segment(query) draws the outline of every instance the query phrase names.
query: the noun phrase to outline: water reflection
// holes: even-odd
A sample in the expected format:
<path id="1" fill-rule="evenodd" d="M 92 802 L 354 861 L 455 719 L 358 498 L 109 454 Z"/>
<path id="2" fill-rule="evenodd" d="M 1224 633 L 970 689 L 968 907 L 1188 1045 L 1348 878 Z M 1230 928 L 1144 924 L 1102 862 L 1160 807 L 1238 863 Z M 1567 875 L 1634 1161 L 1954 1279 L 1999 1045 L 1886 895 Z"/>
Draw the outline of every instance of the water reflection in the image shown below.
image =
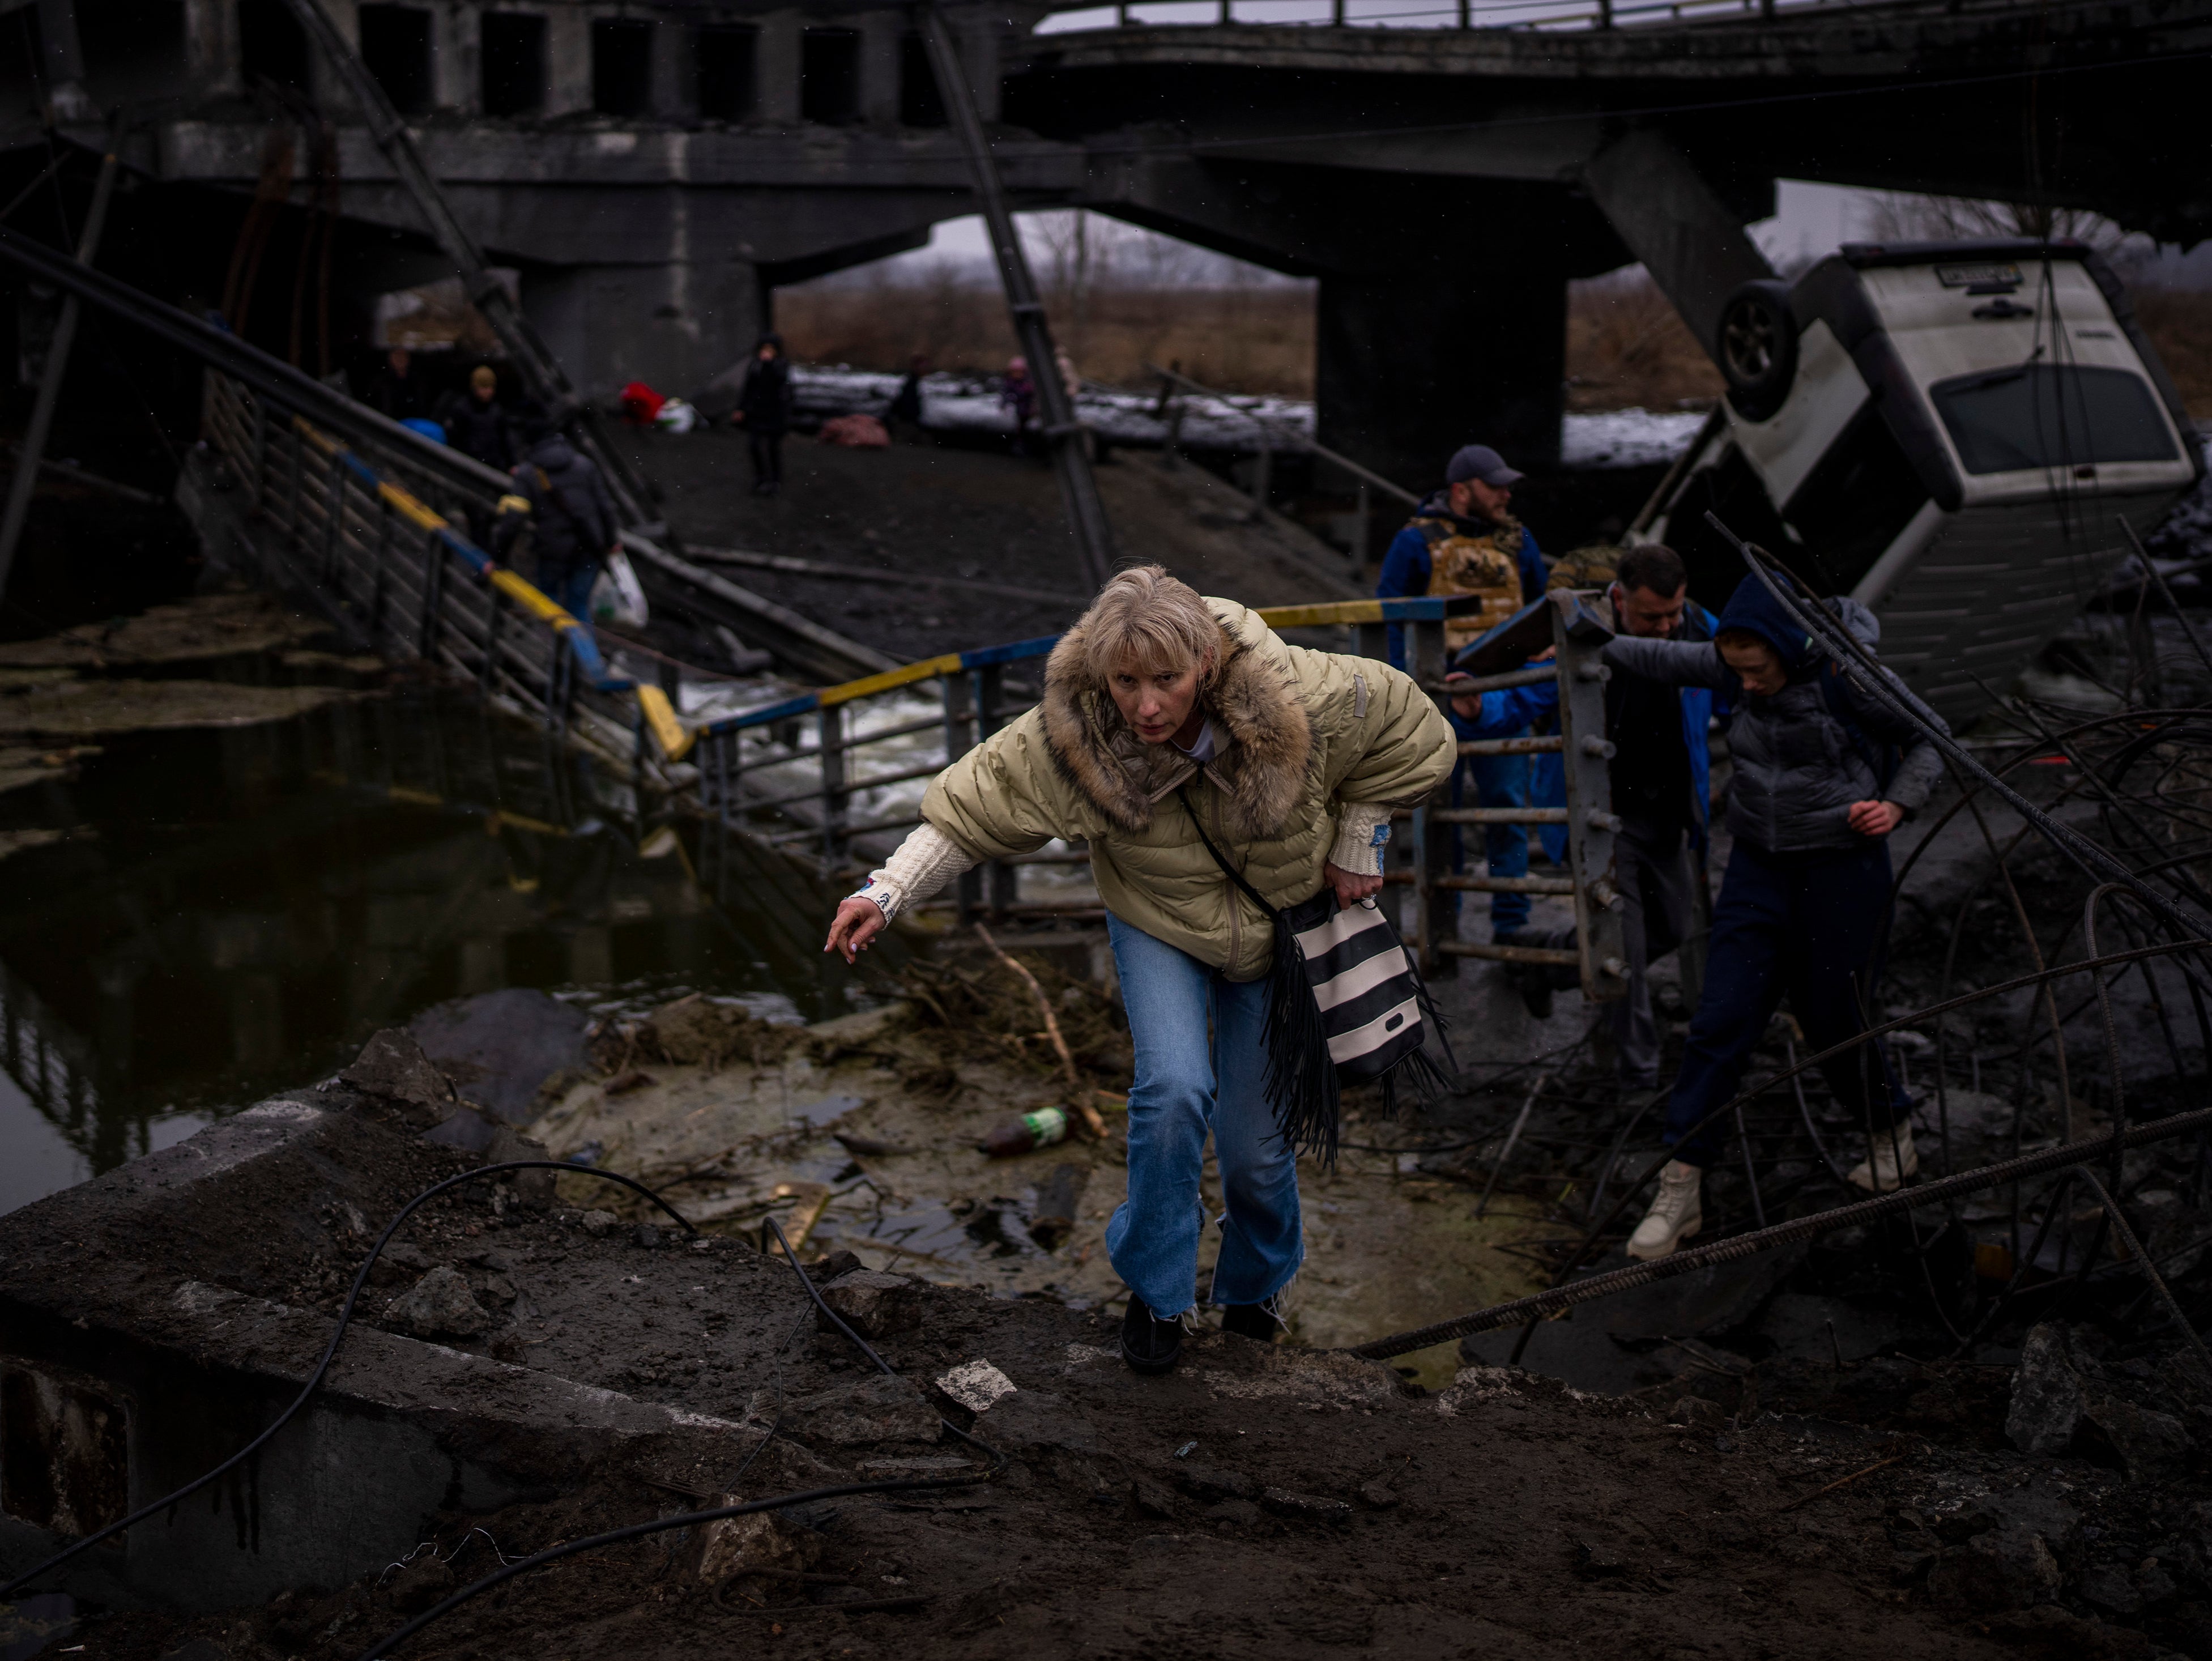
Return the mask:
<path id="1" fill-rule="evenodd" d="M 0 831 L 44 829 L 69 834 L 0 862 L 0 1145 L 14 1169 L 0 1210 L 174 1141 L 216 1112 L 328 1073 L 369 1033 L 445 999 L 514 986 L 556 989 L 592 1003 L 661 998 L 684 989 L 788 996 L 808 1019 L 851 1008 L 848 977 L 830 973 L 818 949 L 823 897 L 816 884 L 772 855 L 689 822 L 641 844 L 627 780 L 465 697 L 419 692 L 339 703 L 295 721 L 235 729 L 140 735 L 84 760 L 77 774 L 0 795 Z"/>

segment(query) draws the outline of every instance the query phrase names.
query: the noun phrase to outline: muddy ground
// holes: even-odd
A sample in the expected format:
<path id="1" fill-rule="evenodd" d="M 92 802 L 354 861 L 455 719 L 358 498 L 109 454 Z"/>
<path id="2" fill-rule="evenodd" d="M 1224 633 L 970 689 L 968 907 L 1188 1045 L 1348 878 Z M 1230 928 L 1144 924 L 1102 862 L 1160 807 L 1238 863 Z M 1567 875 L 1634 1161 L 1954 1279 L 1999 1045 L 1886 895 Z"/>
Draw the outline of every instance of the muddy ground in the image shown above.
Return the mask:
<path id="1" fill-rule="evenodd" d="M 538 1503 L 425 1518 L 423 1537 L 451 1557 L 210 1617 L 133 1613 L 85 1619 L 52 1641 L 87 1658 L 250 1661 L 351 1657 L 494 1560 L 715 1501 L 978 1463 L 936 1421 L 940 1409 L 1007 1461 L 962 1490 L 848 1497 L 810 1504 L 746 1550 L 670 1533 L 542 1569 L 432 1627 L 403 1652 L 419 1658 L 670 1656 L 764 1644 L 803 1656 L 1245 1655 L 1636 1655 L 2129 1657 L 2205 1652 L 2212 1617 L 2202 1602 L 2211 1515 L 2193 1454 L 2129 1477 L 2118 1459 L 2024 1457 L 2002 1445 L 2002 1374 L 1881 1360 L 1744 1385 L 1604 1399 L 1510 1370 L 1471 1369 L 1437 1392 L 1345 1355 L 1203 1333 L 1170 1378 L 1139 1379 L 1114 1359 L 1111 1315 L 909 1281 L 877 1307 L 878 1349 L 900 1379 L 884 1384 L 843 1337 L 824 1333 L 788 1264 L 727 1238 L 695 1245 L 505 1190 L 429 1209 L 368 1301 L 372 1322 L 419 1275 L 458 1271 L 489 1317 L 487 1330 L 442 1342 L 738 1424 L 747 1472 L 628 1449 Z M 59 1240 L 34 1220 L 86 1234 L 67 1195 L 9 1220 L 19 1271 L 196 1279 L 256 1295 L 331 1308 L 368 1220 L 470 1157 L 419 1140 L 419 1113 L 339 1089 L 301 1095 L 356 1114 L 321 1194 L 283 1171 L 230 1193 L 223 1214 L 148 1218 L 143 1234 Z M 978 1415 L 948 1404 L 933 1381 L 981 1359 L 1016 1387 Z M 2080 1596 L 2053 1601 L 2061 1578 L 2151 1615 L 2152 1635 L 2112 1623 Z M 2197 1436 L 2212 1432 L 2212 1396 L 2189 1384 Z M 845 1613 L 837 1602 L 889 1598 L 902 1607 Z M 832 1282 L 850 1262 L 834 1256 L 811 1272 Z"/>

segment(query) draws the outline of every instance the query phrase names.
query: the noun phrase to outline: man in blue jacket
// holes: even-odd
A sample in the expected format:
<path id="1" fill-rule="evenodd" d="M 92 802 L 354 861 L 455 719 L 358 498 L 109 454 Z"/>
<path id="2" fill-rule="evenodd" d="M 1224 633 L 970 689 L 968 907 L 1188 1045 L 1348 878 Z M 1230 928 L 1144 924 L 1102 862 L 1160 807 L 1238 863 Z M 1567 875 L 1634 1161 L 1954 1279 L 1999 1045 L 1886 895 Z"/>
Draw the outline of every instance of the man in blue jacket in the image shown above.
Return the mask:
<path id="1" fill-rule="evenodd" d="M 1607 1006 L 1620 1085 L 1626 1091 L 1656 1086 L 1661 1046 L 1648 982 L 1648 964 L 1680 946 L 1693 925 L 1696 882 L 1700 881 L 1710 806 L 1709 730 L 1716 695 L 1709 687 L 1668 684 L 1617 666 L 1606 685 L 1607 735 L 1616 747 L 1609 770 L 1613 810 L 1623 821 L 1615 840 L 1615 887 L 1621 897 L 1627 995 Z M 1687 598 L 1686 567 L 1672 549 L 1650 545 L 1629 549 L 1621 556 L 1606 598 L 1618 633 L 1642 638 L 1704 642 L 1713 638 L 1714 619 Z M 1515 974 L 1531 1013 L 1540 1019 L 1550 1014 L 1553 990 L 1577 983 L 1572 970 L 1531 964 Z M 1528 942 L 1571 948 L 1576 938 L 1571 928 Z"/>
<path id="2" fill-rule="evenodd" d="M 1445 486 L 1425 499 L 1386 551 L 1376 593 L 1382 599 L 1472 594 L 1482 597 L 1480 611 L 1450 621 L 1446 629 L 1447 648 L 1455 652 L 1511 617 L 1544 592 L 1547 572 L 1534 538 L 1510 512 L 1513 488 L 1523 477 L 1489 446 L 1468 445 L 1456 452 L 1447 464 Z M 1530 770 L 1527 756 L 1469 757 L 1454 776 L 1454 805 L 1461 796 L 1462 774 L 1471 776 L 1480 806 L 1526 807 Z M 1486 826 L 1487 869 L 1492 876 L 1524 877 L 1528 870 L 1528 830 L 1522 824 Z M 1492 939 L 1509 941 L 1527 928 L 1531 904 L 1525 894 L 1498 893 L 1492 897 Z M 1402 627 L 1389 630 L 1389 656 L 1394 667 L 1407 667 Z"/>

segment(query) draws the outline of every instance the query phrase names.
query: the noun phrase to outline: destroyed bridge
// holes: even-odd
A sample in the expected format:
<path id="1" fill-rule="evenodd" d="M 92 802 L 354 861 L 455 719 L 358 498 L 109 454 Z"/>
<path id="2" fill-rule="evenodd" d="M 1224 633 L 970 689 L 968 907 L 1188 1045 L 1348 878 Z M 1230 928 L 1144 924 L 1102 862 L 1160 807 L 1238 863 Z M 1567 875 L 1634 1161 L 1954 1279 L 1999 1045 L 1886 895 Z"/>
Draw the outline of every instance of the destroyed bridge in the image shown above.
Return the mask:
<path id="1" fill-rule="evenodd" d="M 1632 0 L 1443 0 L 1427 27 L 1364 27 L 1357 8 L 1307 25 L 1244 21 L 1234 0 L 1183 5 L 943 7 L 1016 207 L 1085 207 L 1319 283 L 1317 374 L 1322 441 L 1397 478 L 1425 478 L 1438 431 L 1480 431 L 1538 465 L 1557 458 L 1566 282 L 1643 259 L 1702 338 L 1730 288 L 1767 270 L 1741 226 L 1771 211 L 1776 176 L 2089 208 L 2166 240 L 2193 241 L 2212 227 L 2185 87 L 2212 42 L 2212 0 L 1834 4 Z M 732 365 L 769 317 L 775 288 L 923 245 L 933 224 L 975 210 L 974 184 L 911 6 L 624 3 L 335 3 L 328 9 L 407 120 L 465 225 L 493 260 L 520 270 L 525 307 L 586 392 L 603 396 L 632 376 L 688 391 Z M 452 273 L 333 70 L 282 0 L 27 0 L 0 59 L 9 149 L 45 159 L 48 120 L 78 144 L 105 147 L 113 121 L 127 167 L 179 200 L 157 274 L 176 300 L 220 289 L 249 195 L 280 218 L 335 218 L 338 254 L 323 277 L 355 301 Z"/>

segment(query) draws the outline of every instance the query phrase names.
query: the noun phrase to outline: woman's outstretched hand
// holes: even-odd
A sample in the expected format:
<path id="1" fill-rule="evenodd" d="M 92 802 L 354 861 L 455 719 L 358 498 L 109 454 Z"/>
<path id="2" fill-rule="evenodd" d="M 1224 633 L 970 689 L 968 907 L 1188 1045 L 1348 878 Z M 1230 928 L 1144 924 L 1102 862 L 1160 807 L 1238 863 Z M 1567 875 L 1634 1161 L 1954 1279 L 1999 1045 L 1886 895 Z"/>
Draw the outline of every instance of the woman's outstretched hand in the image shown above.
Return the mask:
<path id="1" fill-rule="evenodd" d="M 842 900 L 831 925 L 823 951 L 841 952 L 848 964 L 855 962 L 858 952 L 865 951 L 886 924 L 884 911 L 871 899 L 856 896 Z"/>
<path id="2" fill-rule="evenodd" d="M 1381 874 L 1359 875 L 1346 871 L 1331 862 L 1324 862 L 1324 878 L 1338 897 L 1340 910 L 1377 895 L 1384 885 Z"/>

